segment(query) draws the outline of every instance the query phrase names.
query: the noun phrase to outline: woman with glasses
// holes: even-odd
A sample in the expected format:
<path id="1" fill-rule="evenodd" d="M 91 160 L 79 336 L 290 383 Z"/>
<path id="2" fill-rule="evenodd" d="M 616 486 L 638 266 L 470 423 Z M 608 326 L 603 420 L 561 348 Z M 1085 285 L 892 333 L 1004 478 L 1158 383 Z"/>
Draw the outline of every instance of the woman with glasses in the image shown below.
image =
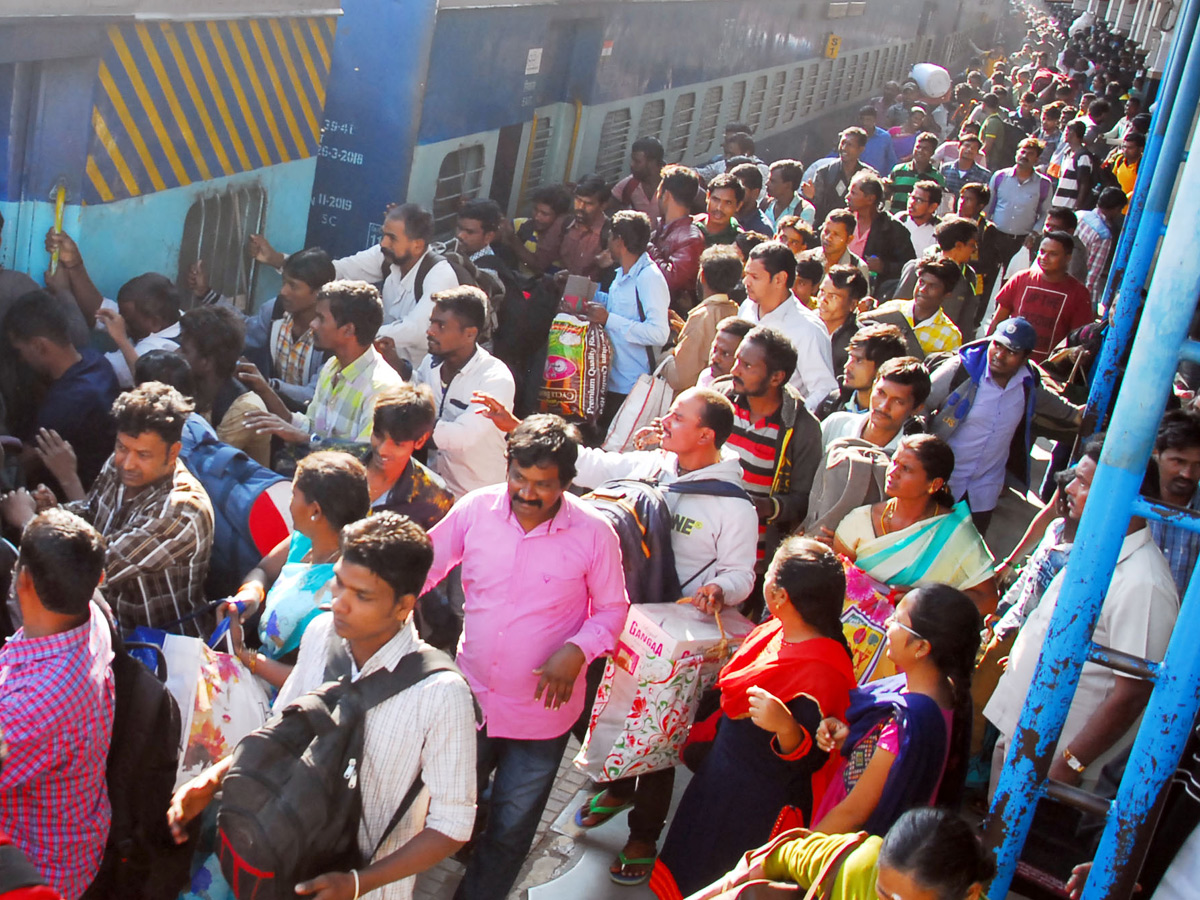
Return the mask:
<path id="1" fill-rule="evenodd" d="M 887 621 L 886 654 L 900 674 L 860 687 L 853 694 L 845 723 L 834 717 L 824 719 L 816 736 L 818 747 L 836 754 L 840 768 L 814 814 L 815 829 L 830 834 L 863 830 L 882 836 L 907 809 L 933 804 L 954 808 L 961 794 L 969 748 L 971 721 L 970 680 L 980 640 L 981 617 L 974 603 L 960 591 L 942 584 L 917 588 L 904 597 Z"/>
<path id="2" fill-rule="evenodd" d="M 922 434 L 902 438 L 887 470 L 884 502 L 857 508 L 845 515 L 832 539 L 834 550 L 847 561 L 847 598 L 842 618 L 854 657 L 856 675 L 861 683 L 893 675 L 896 670 L 884 652 L 884 621 L 893 611 L 895 602 L 913 588 L 928 584 L 944 584 L 966 593 L 984 616 L 995 610 L 997 595 L 992 556 L 973 523 L 965 500 L 956 504 L 947 486 L 955 464 L 953 451 L 940 437 Z"/>

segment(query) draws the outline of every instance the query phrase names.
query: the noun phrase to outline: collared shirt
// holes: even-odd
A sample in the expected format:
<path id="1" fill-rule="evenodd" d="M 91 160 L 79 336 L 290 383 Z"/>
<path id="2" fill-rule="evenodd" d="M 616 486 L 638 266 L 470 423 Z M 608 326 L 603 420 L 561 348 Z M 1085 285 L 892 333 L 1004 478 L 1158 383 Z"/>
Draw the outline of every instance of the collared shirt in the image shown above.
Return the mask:
<path id="1" fill-rule="evenodd" d="M 992 174 L 989 170 L 975 162 L 965 171 L 959 168 L 959 162 L 946 162 L 940 170 L 947 192 L 957 198 L 964 184 L 973 183 L 988 184 Z"/>
<path id="2" fill-rule="evenodd" d="M 653 352 L 665 344 L 670 335 L 668 316 L 670 293 L 665 277 L 647 254 L 643 253 L 628 272 L 619 267 L 607 293 L 598 290 L 593 301 L 604 306 L 609 314 L 605 327 L 614 349 L 608 390 L 621 394 L 628 394 L 641 374 L 651 374 L 647 350 Z"/>
<path id="3" fill-rule="evenodd" d="M 0 728 L 9 754 L 0 773 L 0 827 L 31 860 L 41 875 L 65 898 L 79 898 L 96 875 L 108 833 L 111 811 L 106 782 L 106 762 L 112 735 L 115 696 L 110 629 L 101 609 L 92 603 L 89 621 L 67 632 L 31 638 L 21 628 L 0 650 Z"/>
<path id="4" fill-rule="evenodd" d="M 311 328 L 304 329 L 299 336 L 294 336 L 294 319 L 291 313 L 285 312 L 280 321 L 280 327 L 275 330 L 272 352 L 275 377 L 286 384 L 299 385 L 306 384 L 309 378 L 309 362 L 314 351 L 315 335 Z"/>
<path id="5" fill-rule="evenodd" d="M 330 438 L 367 443 L 373 430 L 374 399 L 381 391 L 404 384 L 403 379 L 383 358 L 372 345 L 364 353 L 344 368 L 335 356 L 327 360 L 321 371 L 313 398 L 304 414 L 292 414 L 292 425 L 307 431 L 319 438 Z"/>
<path id="6" fill-rule="evenodd" d="M 935 231 L 941 221 L 937 216 L 933 216 L 930 220 L 923 224 L 915 222 L 907 212 L 898 214 L 897 219 L 903 224 L 909 233 L 913 249 L 918 258 L 927 250 L 935 244 Z"/>
<path id="7" fill-rule="evenodd" d="M 595 280 L 599 274 L 600 270 L 595 258 L 604 250 L 602 237 L 608 218 L 602 217 L 591 228 L 578 219 L 573 219 L 567 226 L 562 239 L 559 256 L 563 266 L 568 273 L 585 277 Z"/>
<path id="8" fill-rule="evenodd" d="M 1162 659 L 1179 611 L 1179 600 L 1169 567 L 1151 538 L 1150 531 L 1145 526 L 1124 537 L 1115 568 L 1092 639 L 1101 646 L 1156 661 Z M 1066 568 L 1055 577 L 1017 637 L 1006 669 L 983 713 L 1007 737 L 1014 734 L 1067 572 Z M 1055 753 L 1067 747 L 1092 718 L 1112 692 L 1118 675 L 1111 669 L 1088 661 L 1084 665 Z M 1140 725 L 1140 717 L 1111 747 L 1090 763 L 1082 778 L 1085 789 L 1093 788 L 1104 765 L 1130 745 Z"/>
<path id="9" fill-rule="evenodd" d="M 135 354 L 139 358 L 152 350 L 160 349 L 174 352 L 179 350 L 180 324 L 176 322 L 165 328 L 141 338 L 134 345 Z M 134 385 L 132 372 L 121 350 L 116 350 L 104 354 L 117 377 L 120 386 L 124 389 L 131 389 Z M 119 313 L 118 303 L 104 297 L 100 308 Z"/>
<path id="10" fill-rule="evenodd" d="M 485 407 L 471 399 L 476 391 L 494 396 L 506 408 L 511 408 L 515 392 L 514 379 L 507 366 L 482 347 L 478 347 L 461 370 L 453 375 L 448 384 L 443 384 L 442 371 L 443 361 L 430 355 L 414 375 L 414 384 L 428 386 L 435 399 L 438 416 L 432 435 L 434 448 L 429 459 L 430 466 L 441 476 L 457 498 L 476 488 L 505 481 L 505 435 L 479 412 Z"/>
<path id="11" fill-rule="evenodd" d="M 955 455 L 955 466 L 949 484 L 956 501 L 966 496 L 973 512 L 984 512 L 995 508 L 1004 485 L 1004 471 L 1015 429 L 1020 426 L 1025 407 L 1024 383 L 1034 377 L 1025 365 L 1003 388 L 997 384 L 988 368 L 980 382 L 973 405 L 959 426 L 947 439 Z"/>
<path id="12" fill-rule="evenodd" d="M 989 184 L 992 196 L 986 214 L 999 230 L 1011 236 L 1024 236 L 1036 230 L 1044 220 L 1049 204 L 1052 185 L 1047 177 L 1036 171 L 1025 181 L 1021 181 L 1017 175 L 1015 166 L 994 173 Z"/>
<path id="13" fill-rule="evenodd" d="M 749 409 L 748 401 L 743 395 L 735 394 L 731 397 L 735 413 L 733 429 L 726 443 L 738 454 L 741 464 L 743 488 L 754 497 L 765 498 L 770 496 L 775 474 L 775 456 L 782 424 L 781 410 L 777 409 L 773 414 L 755 421 Z M 758 522 L 756 549 L 756 563 L 765 561 L 765 537 L 768 521 L 760 516 Z"/>
<path id="14" fill-rule="evenodd" d="M 717 245 L 732 245 L 736 240 L 737 236 L 744 232 L 736 218 L 731 218 L 724 229 L 716 232 L 709 232 L 708 214 L 700 214 L 693 217 L 693 221 L 705 237 L 706 247 Z"/>
<path id="15" fill-rule="evenodd" d="M 915 323 L 915 300 L 891 300 L 877 308 L 876 313 L 899 312 L 911 326 L 919 344 L 926 355 L 937 352 L 955 350 L 962 345 L 962 333 L 946 314 L 940 305 L 934 315 L 923 320 L 919 323 Z"/>
<path id="16" fill-rule="evenodd" d="M 662 223 L 653 235 L 647 252 L 658 266 L 666 279 L 672 300 L 683 309 L 689 309 L 694 305 L 699 269 L 699 257 L 705 248 L 704 235 L 688 215 L 684 215 L 670 222 Z"/>
<path id="17" fill-rule="evenodd" d="M 64 506 L 87 520 L 106 538 L 105 579 L 101 588 L 123 632 L 142 625 L 205 638 L 212 625 L 210 614 L 173 624 L 205 606 L 204 583 L 208 573 L 213 537 L 213 509 L 206 491 L 178 460 L 173 475 L 137 490 L 126 489 L 110 457 L 85 499 Z"/>
<path id="18" fill-rule="evenodd" d="M 869 409 L 861 411 L 846 410 L 832 413 L 821 423 L 822 449 L 824 453 L 833 441 L 843 438 L 852 438 L 863 439 L 863 433 L 869 422 Z M 903 428 L 882 448 L 889 456 L 893 454 L 903 436 Z"/>
<path id="19" fill-rule="evenodd" d="M 899 160 L 890 134 L 886 129 L 875 126 L 874 133 L 869 136 L 860 158 L 862 162 L 880 172 L 891 172 Z"/>
<path id="20" fill-rule="evenodd" d="M 797 191 L 793 195 L 790 201 L 778 215 L 775 214 L 775 201 L 768 197 L 766 204 L 762 211 L 763 217 L 770 226 L 772 236 L 778 228 L 778 221 L 785 217 L 795 215 L 810 226 L 814 224 L 815 210 L 813 204 L 808 201 Z"/>
<path id="21" fill-rule="evenodd" d="M 805 405 L 812 413 L 829 393 L 837 388 L 838 384 L 833 372 L 831 339 L 824 325 L 816 314 L 804 308 L 792 294 L 779 306 L 766 314 L 761 314 L 757 302 L 747 299 L 742 304 L 738 315 L 755 323 L 778 330 L 791 340 L 798 353 L 798 363 L 790 382 L 804 399 Z"/>
<path id="22" fill-rule="evenodd" d="M 850 265 L 855 266 L 869 283 L 871 278 L 869 268 L 861 257 L 852 252 L 848 246 L 837 260 L 829 261 L 822 247 L 818 247 L 805 251 L 798 256 L 798 260 L 803 261 L 809 259 L 814 259 L 821 263 L 826 272 L 835 265 Z"/>
<path id="23" fill-rule="evenodd" d="M 890 209 L 893 213 L 905 212 L 908 198 L 917 182 L 924 180 L 931 180 L 945 188 L 945 180 L 941 172 L 932 163 L 925 172 L 917 172 L 914 161 L 909 161 L 895 166 L 891 171 L 890 178 L 892 185 L 892 193 Z"/>
<path id="24" fill-rule="evenodd" d="M 1172 523 L 1150 519 L 1147 523 L 1154 540 L 1166 559 L 1181 597 L 1184 592 L 1200 553 L 1200 534 L 1182 528 Z M 1188 509 L 1195 511 L 1200 509 L 1200 490 L 1198 490 L 1188 505 Z"/>
<path id="25" fill-rule="evenodd" d="M 462 498 L 430 533 L 434 548 L 434 563 L 422 593 L 440 582 L 453 567 L 461 563 L 465 621 L 456 659 L 480 704 L 490 737 L 535 740 L 554 738 L 564 734 L 583 712 L 585 667 L 581 668 L 569 701 L 553 710 L 534 697 L 539 678 L 533 672 L 569 641 L 579 647 L 588 663 L 612 650 L 625 621 L 628 606 L 618 538 L 608 520 L 570 493 L 563 493 L 560 507 L 553 517 L 526 533 L 513 514 L 507 484 L 477 490 Z"/>
<path id="26" fill-rule="evenodd" d="M 417 368 L 427 352 L 426 336 L 433 307 L 432 294 L 459 286 L 453 267 L 446 260 L 440 260 L 431 267 L 424 278 L 420 298 L 416 293 L 416 276 L 426 255 L 434 252 L 429 248 L 405 274 L 398 266 L 387 266 L 381 247 L 376 245 L 357 254 L 333 261 L 338 279 L 352 279 L 375 283 L 384 278 L 381 293 L 384 315 L 378 337 L 389 337 L 395 342 L 397 354 Z"/>
<path id="27" fill-rule="evenodd" d="M 395 852 L 424 829 L 432 829 L 452 839 L 465 842 L 471 836 L 475 810 L 476 788 L 476 748 L 472 695 L 461 677 L 451 672 L 438 672 L 366 711 L 361 772 L 362 813 L 357 834 L 359 849 L 365 856 L 372 853 L 407 792 L 418 774 L 426 786 L 372 859 L 376 861 Z M 277 713 L 302 695 L 324 683 L 329 641 L 342 640 L 334 631 L 332 614 L 324 613 L 313 619 L 304 632 L 296 664 L 272 707 Z M 403 657 L 424 647 L 410 618 L 359 670 L 352 662 L 351 678 L 354 682 L 382 669 L 393 671 Z M 407 900 L 413 896 L 415 875 L 362 895 L 367 900 Z"/>
<path id="28" fill-rule="evenodd" d="M 1107 221 L 1097 210 L 1087 210 L 1078 214 L 1078 225 L 1074 236 L 1078 242 L 1082 243 L 1086 251 L 1087 274 L 1085 285 L 1090 293 L 1093 309 L 1100 303 L 1106 283 L 1109 255 L 1113 245 L 1113 232 Z"/>
<path id="29" fill-rule="evenodd" d="M 657 228 L 659 221 L 659 211 L 654 191 L 647 193 L 644 183 L 631 174 L 616 183 L 611 191 L 612 195 L 623 208 L 629 208 L 647 215 L 650 219 L 652 231 Z"/>
<path id="30" fill-rule="evenodd" d="M 735 219 L 743 232 L 764 234 L 769 237 L 773 235 L 775 230 L 761 209 L 751 203 L 747 208 L 737 214 Z"/>
<path id="31" fill-rule="evenodd" d="M 407 516 L 427 531 L 443 518 L 454 503 L 454 495 L 439 476 L 416 459 L 410 458 L 409 463 L 390 489 L 371 503 L 372 512 L 386 510 Z"/>

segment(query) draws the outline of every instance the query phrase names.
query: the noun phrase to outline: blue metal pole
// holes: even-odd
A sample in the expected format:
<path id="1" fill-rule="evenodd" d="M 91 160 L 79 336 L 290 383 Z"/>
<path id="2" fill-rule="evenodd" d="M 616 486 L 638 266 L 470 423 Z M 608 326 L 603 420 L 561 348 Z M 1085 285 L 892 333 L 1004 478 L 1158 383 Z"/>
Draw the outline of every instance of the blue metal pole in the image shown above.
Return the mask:
<path id="1" fill-rule="evenodd" d="M 998 873 L 987 893 L 994 898 L 1006 895 L 1064 724 L 1139 490 L 1177 362 L 1177 353 L 1185 338 L 1200 289 L 1200 255 L 1195 252 L 1195 224 L 1200 218 L 1200 144 L 1197 137 L 1179 180 L 1176 203 L 1152 280 L 1147 303 L 1130 358 L 1126 378 L 1135 389 L 1121 392 L 1064 577 L 1064 582 L 1015 734 L 1008 736 L 1011 744 L 988 819 L 988 841 L 997 851 Z M 1158 690 L 1156 707 L 1162 710 L 1178 699 Z M 1177 107 L 1177 115 L 1192 117 L 1195 108 Z"/>
<path id="2" fill-rule="evenodd" d="M 1106 309 L 1116 295 L 1110 325 L 1096 366 L 1084 420 L 1086 426 L 1101 425 L 1111 406 L 1113 387 L 1141 309 L 1140 294 L 1153 261 L 1182 154 L 1190 130 L 1192 113 L 1200 102 L 1200 60 L 1192 43 L 1200 16 L 1200 0 L 1187 0 L 1179 15 L 1130 206 L 1117 246 L 1104 294 Z"/>

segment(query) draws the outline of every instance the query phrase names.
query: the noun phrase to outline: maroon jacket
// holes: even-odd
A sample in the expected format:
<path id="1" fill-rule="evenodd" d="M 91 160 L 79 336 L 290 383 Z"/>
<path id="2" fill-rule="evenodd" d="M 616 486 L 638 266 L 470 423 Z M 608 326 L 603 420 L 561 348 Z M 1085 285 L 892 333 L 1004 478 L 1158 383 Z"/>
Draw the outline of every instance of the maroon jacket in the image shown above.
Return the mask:
<path id="1" fill-rule="evenodd" d="M 700 266 L 699 259 L 706 246 L 706 241 L 703 233 L 688 216 L 683 216 L 667 224 L 660 225 L 652 238 L 648 253 L 664 274 L 670 291 L 672 307 L 684 314 L 696 304 L 696 289 Z"/>

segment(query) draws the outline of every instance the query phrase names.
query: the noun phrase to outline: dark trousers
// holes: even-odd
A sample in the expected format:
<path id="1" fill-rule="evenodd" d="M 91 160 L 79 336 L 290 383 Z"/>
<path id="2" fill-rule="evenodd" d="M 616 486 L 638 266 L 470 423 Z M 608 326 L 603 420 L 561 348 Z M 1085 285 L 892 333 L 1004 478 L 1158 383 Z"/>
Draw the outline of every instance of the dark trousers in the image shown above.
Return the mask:
<path id="1" fill-rule="evenodd" d="M 606 394 L 604 409 L 597 421 L 597 427 L 602 442 L 607 433 L 612 421 L 615 417 L 622 404 L 628 395 L 609 391 Z"/>
<path id="2" fill-rule="evenodd" d="M 998 230 L 996 242 L 997 253 L 1000 264 L 997 278 L 1003 279 L 1005 271 L 1014 256 L 1024 245 L 1027 235 L 1013 235 Z"/>
<path id="3" fill-rule="evenodd" d="M 656 844 L 666 821 L 672 796 L 675 774 L 674 767 L 645 775 L 617 780 L 605 786 L 610 801 L 609 806 L 619 805 L 634 800 L 634 805 L 629 814 L 630 840 Z"/>
<path id="4" fill-rule="evenodd" d="M 982 512 L 972 512 L 972 521 L 981 537 L 985 535 L 993 516 L 994 510 L 989 510 Z"/>
<path id="5" fill-rule="evenodd" d="M 504 900 L 515 882 L 525 858 L 531 847 L 540 819 L 550 795 L 569 734 L 542 740 L 524 740 L 489 737 L 486 726 L 477 732 L 477 775 L 479 796 L 483 797 L 489 778 L 493 776 L 486 828 L 478 837 L 463 878 L 454 896 L 455 900 Z"/>

